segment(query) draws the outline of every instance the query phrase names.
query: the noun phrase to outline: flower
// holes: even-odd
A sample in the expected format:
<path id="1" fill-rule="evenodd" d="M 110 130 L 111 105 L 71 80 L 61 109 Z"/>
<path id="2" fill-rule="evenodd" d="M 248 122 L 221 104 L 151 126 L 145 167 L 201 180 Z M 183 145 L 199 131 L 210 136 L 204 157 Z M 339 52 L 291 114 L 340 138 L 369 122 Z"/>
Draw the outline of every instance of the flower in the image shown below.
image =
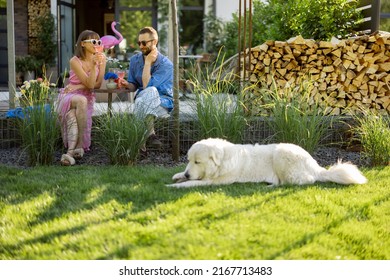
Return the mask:
<path id="1" fill-rule="evenodd" d="M 114 80 L 118 78 L 118 75 L 115 73 L 111 72 L 107 72 L 104 77 L 105 80 Z"/>
<path id="2" fill-rule="evenodd" d="M 21 92 L 20 100 L 27 105 L 33 105 L 39 103 L 46 103 L 49 97 L 52 93 L 52 91 L 51 87 L 55 87 L 57 85 L 44 78 L 38 78 L 35 80 L 24 81 L 22 86 L 20 88 L 20 94 Z"/>

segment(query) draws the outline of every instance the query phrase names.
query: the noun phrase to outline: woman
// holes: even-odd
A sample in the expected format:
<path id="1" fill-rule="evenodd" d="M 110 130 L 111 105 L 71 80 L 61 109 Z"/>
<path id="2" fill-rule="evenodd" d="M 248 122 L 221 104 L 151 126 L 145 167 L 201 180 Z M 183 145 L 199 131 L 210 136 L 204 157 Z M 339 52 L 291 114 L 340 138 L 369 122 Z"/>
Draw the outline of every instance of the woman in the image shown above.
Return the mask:
<path id="1" fill-rule="evenodd" d="M 64 145 L 67 149 L 67 153 L 62 155 L 61 160 L 61 164 L 67 166 L 75 164 L 75 159 L 79 159 L 83 157 L 85 151 L 89 150 L 91 142 L 91 136 L 92 116 L 95 99 L 95 95 L 93 89 L 100 88 L 104 74 L 106 65 L 106 61 L 99 35 L 95 32 L 90 30 L 85 30 L 79 35 L 76 46 L 75 54 L 70 60 L 69 83 L 64 89 L 61 89 L 58 99 L 58 112 L 61 125 L 61 132 Z"/>

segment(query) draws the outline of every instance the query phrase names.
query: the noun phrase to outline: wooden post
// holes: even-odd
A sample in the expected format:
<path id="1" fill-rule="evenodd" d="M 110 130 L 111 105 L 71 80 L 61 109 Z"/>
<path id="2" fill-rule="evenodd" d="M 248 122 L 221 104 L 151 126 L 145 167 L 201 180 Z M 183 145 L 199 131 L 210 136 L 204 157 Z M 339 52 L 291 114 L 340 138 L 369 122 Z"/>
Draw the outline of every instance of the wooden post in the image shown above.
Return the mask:
<path id="1" fill-rule="evenodd" d="M 238 27 L 238 73 L 240 76 L 241 81 L 246 80 L 248 76 L 247 71 L 250 71 L 251 52 L 250 52 L 252 41 L 252 0 L 240 0 L 239 4 Z M 248 56 L 249 54 L 249 59 L 247 59 L 247 55 L 246 50 L 249 49 Z"/>
<path id="2" fill-rule="evenodd" d="M 178 30 L 177 11 L 176 0 L 171 0 L 170 2 L 171 8 L 171 14 L 173 47 L 173 79 L 174 77 L 173 86 L 174 107 L 173 114 L 173 128 L 172 153 L 172 157 L 174 161 L 179 161 L 180 155 L 180 131 L 179 108 L 179 63 L 178 52 L 179 48 L 178 43 Z"/>
<path id="3" fill-rule="evenodd" d="M 241 60 L 241 53 L 242 49 L 241 44 L 241 21 L 242 21 L 241 17 L 242 11 L 241 13 L 242 0 L 240 0 L 239 2 L 239 6 L 238 23 L 238 56 L 237 71 L 238 75 L 241 75 L 241 64 L 240 66 Z M 247 0 L 243 0 L 245 1 Z"/>
<path id="4" fill-rule="evenodd" d="M 107 89 L 108 95 L 108 113 L 111 118 L 112 115 L 112 97 L 113 89 Z"/>
<path id="5" fill-rule="evenodd" d="M 249 54 L 248 62 L 249 60 L 248 67 L 248 71 L 251 71 L 250 67 L 251 63 L 251 57 L 252 51 L 251 53 L 252 43 L 252 4 L 253 6 L 252 0 L 249 0 L 249 17 L 248 22 L 249 20 L 248 27 L 249 36 L 248 41 L 248 47 L 249 51 L 248 56 Z M 250 75 L 249 73 L 248 77 L 248 79 Z"/>
<path id="6" fill-rule="evenodd" d="M 7 0 L 7 41 L 8 52 L 7 50 L 8 56 L 8 76 L 9 104 L 9 108 L 15 108 L 15 98 L 16 80 L 15 75 L 16 71 L 15 64 L 15 51 L 14 20 L 14 1 L 10 0 Z"/>
<path id="7" fill-rule="evenodd" d="M 243 45 L 242 49 L 243 53 L 243 73 L 242 80 L 245 81 L 246 77 L 246 46 L 247 22 L 247 0 L 244 0 L 244 6 L 243 11 L 244 15 L 243 16 Z"/>

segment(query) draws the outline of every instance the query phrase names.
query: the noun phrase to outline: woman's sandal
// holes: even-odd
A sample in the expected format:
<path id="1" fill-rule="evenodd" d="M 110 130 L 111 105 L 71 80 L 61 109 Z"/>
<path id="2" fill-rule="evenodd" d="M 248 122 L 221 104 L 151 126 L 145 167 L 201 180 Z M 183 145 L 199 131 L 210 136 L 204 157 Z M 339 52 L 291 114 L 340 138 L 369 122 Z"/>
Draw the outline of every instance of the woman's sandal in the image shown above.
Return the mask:
<path id="1" fill-rule="evenodd" d="M 67 154 L 63 154 L 61 157 L 61 165 L 66 166 L 70 166 L 75 165 L 75 160 L 71 155 Z"/>
<path id="2" fill-rule="evenodd" d="M 74 150 L 73 157 L 74 159 L 79 160 L 83 157 L 84 153 L 84 149 L 82 148 L 78 148 Z"/>

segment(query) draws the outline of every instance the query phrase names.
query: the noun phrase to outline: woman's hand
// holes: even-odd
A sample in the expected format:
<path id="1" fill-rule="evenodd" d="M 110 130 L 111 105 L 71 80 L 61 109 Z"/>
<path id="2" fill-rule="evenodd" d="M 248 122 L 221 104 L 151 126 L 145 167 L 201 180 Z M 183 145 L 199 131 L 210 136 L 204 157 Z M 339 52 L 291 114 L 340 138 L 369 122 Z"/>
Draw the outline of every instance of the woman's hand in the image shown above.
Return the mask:
<path id="1" fill-rule="evenodd" d="M 68 84 L 64 89 L 63 93 L 65 94 L 73 91 L 82 89 L 86 89 L 86 88 L 83 84 L 73 85 Z"/>
<path id="2" fill-rule="evenodd" d="M 94 54 L 93 59 L 94 64 L 99 65 L 103 63 L 103 61 L 107 60 L 106 59 L 105 54 L 102 52 L 98 52 Z"/>

